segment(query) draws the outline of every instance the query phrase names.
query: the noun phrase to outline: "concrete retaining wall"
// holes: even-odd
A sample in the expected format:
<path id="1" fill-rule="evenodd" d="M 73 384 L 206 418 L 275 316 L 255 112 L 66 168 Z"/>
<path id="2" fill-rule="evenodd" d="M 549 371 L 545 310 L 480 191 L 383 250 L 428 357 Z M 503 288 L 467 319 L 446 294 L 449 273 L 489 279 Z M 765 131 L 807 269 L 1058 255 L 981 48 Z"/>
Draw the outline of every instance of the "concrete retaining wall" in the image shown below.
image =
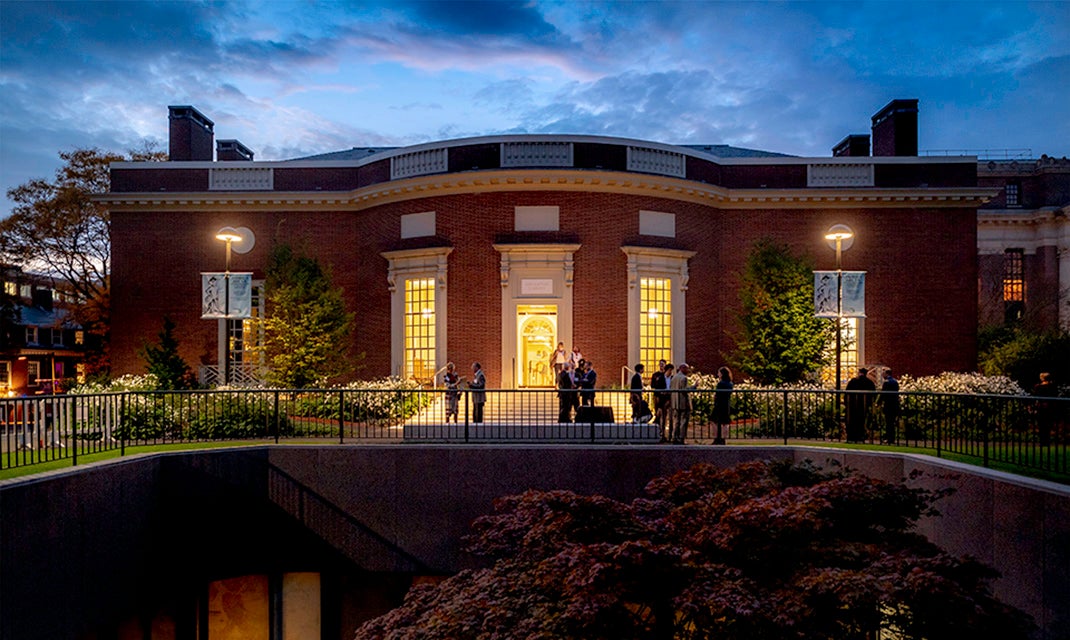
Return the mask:
<path id="1" fill-rule="evenodd" d="M 920 530 L 951 553 L 973 555 L 1004 574 L 995 585 L 998 597 L 1031 613 L 1050 638 L 1064 638 L 1070 628 L 1070 487 L 920 456 L 792 447 L 467 446 L 413 445 L 262 447 L 152 455 L 0 483 L 0 638 L 70 637 L 109 614 L 118 615 L 116 602 L 145 596 L 144 584 L 160 585 L 159 571 L 196 571 L 197 578 L 173 576 L 178 581 L 225 576 L 230 571 L 276 569 L 293 570 L 297 555 L 309 567 L 334 551 L 314 548 L 318 542 L 268 503 L 267 469 L 274 468 L 303 487 L 302 491 L 332 503 L 385 543 L 434 571 L 450 572 L 475 565 L 475 560 L 459 550 L 459 540 L 475 517 L 489 512 L 494 498 L 531 489 L 565 489 L 629 500 L 653 477 L 672 473 L 703 461 L 726 466 L 753 459 L 787 459 L 844 464 L 874 477 L 895 481 L 921 471 L 911 484 L 931 488 L 954 486 L 957 492 L 938 504 L 943 516 L 922 521 Z M 398 567 L 396 556 L 341 549 L 350 558 L 360 557 L 365 570 L 392 571 Z M 267 526 L 279 535 L 269 543 L 250 543 L 251 533 Z"/>

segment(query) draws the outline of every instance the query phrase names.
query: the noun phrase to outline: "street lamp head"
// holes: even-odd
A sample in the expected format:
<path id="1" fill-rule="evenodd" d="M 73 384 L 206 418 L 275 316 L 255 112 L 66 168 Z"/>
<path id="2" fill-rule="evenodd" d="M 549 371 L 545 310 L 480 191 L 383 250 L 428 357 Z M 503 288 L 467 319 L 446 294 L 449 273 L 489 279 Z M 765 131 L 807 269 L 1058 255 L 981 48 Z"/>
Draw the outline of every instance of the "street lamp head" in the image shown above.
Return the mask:
<path id="1" fill-rule="evenodd" d="M 242 242 L 242 236 L 237 229 L 228 226 L 220 229 L 215 236 L 216 239 L 225 242 Z"/>
<path id="2" fill-rule="evenodd" d="M 830 248 L 836 249 L 838 245 L 841 250 L 846 250 L 851 247 L 855 235 L 852 229 L 844 224 L 834 224 L 829 228 L 824 237 L 828 242 Z"/>

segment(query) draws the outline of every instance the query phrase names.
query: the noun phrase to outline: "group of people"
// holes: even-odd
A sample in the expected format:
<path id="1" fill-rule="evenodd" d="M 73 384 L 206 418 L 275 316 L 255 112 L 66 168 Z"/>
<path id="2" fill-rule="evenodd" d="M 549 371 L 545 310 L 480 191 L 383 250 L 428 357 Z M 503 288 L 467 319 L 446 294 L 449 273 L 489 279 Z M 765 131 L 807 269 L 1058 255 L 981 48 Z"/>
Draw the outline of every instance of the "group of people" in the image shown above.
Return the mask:
<path id="1" fill-rule="evenodd" d="M 858 374 L 848 382 L 845 388 L 849 392 L 846 399 L 846 441 L 851 442 L 863 442 L 867 434 L 866 423 L 874 396 L 863 392 L 877 390 L 876 383 L 869 376 L 869 370 L 864 367 L 858 369 Z M 897 427 L 900 411 L 899 384 L 891 369 L 884 369 L 880 398 L 881 407 L 885 420 L 885 430 L 881 440 L 887 444 L 895 444 Z"/>
<path id="2" fill-rule="evenodd" d="M 594 406 L 596 397 L 595 386 L 597 382 L 597 374 L 592 362 L 584 358 L 578 347 L 573 347 L 572 353 L 567 353 L 563 343 L 559 343 L 552 357 L 559 402 L 559 422 L 572 422 L 574 410 L 578 415 L 580 406 Z"/>
<path id="3" fill-rule="evenodd" d="M 654 409 L 653 420 L 661 430 L 663 443 L 683 444 L 686 440 L 692 406 L 689 391 L 694 390 L 697 385 L 690 384 L 689 375 L 691 371 L 687 362 L 677 366 L 660 359 L 658 370 L 651 375 L 650 386 L 653 391 Z M 731 372 L 726 366 L 718 369 L 718 380 L 714 397 L 714 420 L 718 427 L 718 434 L 715 444 L 723 444 L 725 440 L 721 436 L 722 427 L 730 423 L 730 397 L 733 386 Z M 630 384 L 633 422 L 645 422 L 650 412 L 649 405 L 644 398 L 643 374 L 646 368 L 641 363 L 636 365 Z"/>
<path id="4" fill-rule="evenodd" d="M 470 391 L 470 398 L 473 406 L 472 419 L 474 423 L 482 423 L 484 418 L 484 406 L 486 402 L 486 379 L 480 362 L 475 362 L 471 365 L 472 379 L 467 381 L 467 387 Z M 458 418 L 460 385 L 466 381 L 466 377 L 458 375 L 454 362 L 449 362 L 446 366 L 446 371 L 443 377 L 444 385 L 446 389 L 446 423 L 450 421 L 451 415 L 456 425 Z"/>

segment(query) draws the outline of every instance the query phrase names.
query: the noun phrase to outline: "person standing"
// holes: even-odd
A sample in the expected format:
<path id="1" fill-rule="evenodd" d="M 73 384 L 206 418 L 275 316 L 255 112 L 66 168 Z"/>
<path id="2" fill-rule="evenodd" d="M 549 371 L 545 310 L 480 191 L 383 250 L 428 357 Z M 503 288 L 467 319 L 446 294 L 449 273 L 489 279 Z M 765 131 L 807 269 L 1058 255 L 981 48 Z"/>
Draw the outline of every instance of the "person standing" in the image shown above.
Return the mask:
<path id="1" fill-rule="evenodd" d="M 717 426 L 717 435 L 714 441 L 714 445 L 722 445 L 726 443 L 722 433 L 722 428 L 731 423 L 730 410 L 730 400 L 733 384 L 730 370 L 723 366 L 718 369 L 718 381 L 715 388 L 713 412 L 714 421 Z"/>
<path id="2" fill-rule="evenodd" d="M 580 364 L 585 361 L 582 354 L 580 351 L 579 347 L 574 345 L 571 353 L 569 357 L 570 361 L 573 366 L 574 370 L 578 370 L 580 368 Z"/>
<path id="3" fill-rule="evenodd" d="M 559 403 L 559 423 L 571 423 L 572 419 L 571 415 L 572 409 L 575 404 L 575 384 L 573 380 L 571 363 L 565 362 L 561 371 L 557 376 L 558 395 Z"/>
<path id="4" fill-rule="evenodd" d="M 486 384 L 485 375 L 480 362 L 473 362 L 472 367 L 473 376 L 469 384 L 473 406 L 473 423 L 482 423 L 484 418 L 484 406 L 486 402 L 486 391 L 485 393 Z"/>
<path id="5" fill-rule="evenodd" d="M 579 390 L 582 386 L 582 380 L 584 371 L 586 367 L 586 361 L 582 359 L 572 367 L 571 375 L 573 388 L 577 391 L 571 394 L 572 409 L 577 412 L 577 418 L 580 405 L 580 395 Z"/>
<path id="6" fill-rule="evenodd" d="M 569 355 L 566 350 L 563 342 L 559 342 L 556 349 L 551 356 L 551 365 L 552 363 L 555 378 L 559 377 L 565 366 L 569 361 Z"/>
<path id="7" fill-rule="evenodd" d="M 585 368 L 581 380 L 581 404 L 585 406 L 595 406 L 595 389 L 597 378 L 597 374 L 593 367 L 593 363 L 588 360 L 585 363 Z"/>
<path id="8" fill-rule="evenodd" d="M 691 401 L 689 393 L 694 387 L 688 385 L 689 366 L 685 363 L 681 363 L 676 371 L 672 376 L 669 383 L 669 389 L 672 393 L 671 401 L 672 413 L 671 421 L 672 427 L 671 440 L 673 444 L 684 444 L 686 440 L 691 407 Z"/>
<path id="9" fill-rule="evenodd" d="M 445 420 L 448 424 L 452 415 L 453 422 L 457 424 L 458 416 L 458 409 L 460 393 L 458 389 L 459 388 L 460 378 L 455 369 L 453 361 L 446 364 L 446 371 L 444 375 L 443 380 L 446 390 L 446 411 Z"/>
<path id="10" fill-rule="evenodd" d="M 653 390 L 654 412 L 654 422 L 659 425 L 662 430 L 661 442 L 667 441 L 666 429 L 667 425 L 666 415 L 668 410 L 669 395 L 666 391 L 668 387 L 668 380 L 666 376 L 666 371 L 667 363 L 663 358 L 659 362 L 657 371 L 652 374 L 650 382 L 651 389 Z"/>
<path id="11" fill-rule="evenodd" d="M 848 392 L 846 399 L 846 437 L 848 442 L 863 442 L 866 437 L 866 423 L 868 410 L 873 397 L 868 393 L 876 390 L 875 384 L 868 376 L 868 369 L 860 368 L 857 376 L 848 381 L 846 388 Z"/>
<path id="12" fill-rule="evenodd" d="M 1040 398 L 1036 403 L 1036 414 L 1039 442 L 1040 446 L 1050 446 L 1050 437 L 1055 417 L 1055 404 L 1046 398 L 1054 398 L 1058 396 L 1058 389 L 1052 380 L 1051 373 L 1044 372 L 1039 375 L 1040 382 L 1034 386 L 1032 392 L 1034 396 Z"/>
<path id="13" fill-rule="evenodd" d="M 629 387 L 632 391 L 630 395 L 630 402 L 632 409 L 631 418 L 633 422 L 638 422 L 640 417 L 640 412 L 643 399 L 643 383 L 642 374 L 644 370 L 644 366 L 641 362 L 635 365 L 634 373 L 630 381 Z"/>
<path id="14" fill-rule="evenodd" d="M 883 382 L 881 388 L 882 393 L 880 398 L 885 421 L 885 431 L 883 441 L 887 444 L 896 444 L 897 426 L 900 411 L 899 384 L 891 369 L 886 369 L 883 374 Z"/>

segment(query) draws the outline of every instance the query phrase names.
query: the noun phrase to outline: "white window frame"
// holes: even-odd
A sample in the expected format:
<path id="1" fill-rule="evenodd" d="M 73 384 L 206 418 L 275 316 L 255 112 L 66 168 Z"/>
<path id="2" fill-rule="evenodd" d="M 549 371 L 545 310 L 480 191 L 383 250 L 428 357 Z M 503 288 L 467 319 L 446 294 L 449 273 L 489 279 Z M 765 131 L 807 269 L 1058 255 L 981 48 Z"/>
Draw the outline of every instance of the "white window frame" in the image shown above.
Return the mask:
<path id="1" fill-rule="evenodd" d="M 453 247 L 432 247 L 385 252 L 380 254 L 388 261 L 387 285 L 391 294 L 391 372 L 399 377 L 405 373 L 405 281 L 409 279 L 434 279 L 436 285 L 434 306 L 435 322 L 435 371 L 441 369 L 447 361 L 448 354 L 447 327 L 447 289 L 448 257 Z"/>
<path id="2" fill-rule="evenodd" d="M 689 279 L 688 262 L 697 253 L 693 251 L 639 246 L 625 246 L 620 248 L 627 256 L 628 300 L 628 363 L 639 362 L 640 346 L 641 282 L 641 278 L 666 278 L 670 280 L 672 322 L 671 327 L 671 351 L 673 364 L 684 362 L 686 357 L 686 293 Z"/>
<path id="3" fill-rule="evenodd" d="M 25 341 L 27 345 L 39 345 L 39 331 L 38 327 L 34 326 L 26 326 Z"/>

